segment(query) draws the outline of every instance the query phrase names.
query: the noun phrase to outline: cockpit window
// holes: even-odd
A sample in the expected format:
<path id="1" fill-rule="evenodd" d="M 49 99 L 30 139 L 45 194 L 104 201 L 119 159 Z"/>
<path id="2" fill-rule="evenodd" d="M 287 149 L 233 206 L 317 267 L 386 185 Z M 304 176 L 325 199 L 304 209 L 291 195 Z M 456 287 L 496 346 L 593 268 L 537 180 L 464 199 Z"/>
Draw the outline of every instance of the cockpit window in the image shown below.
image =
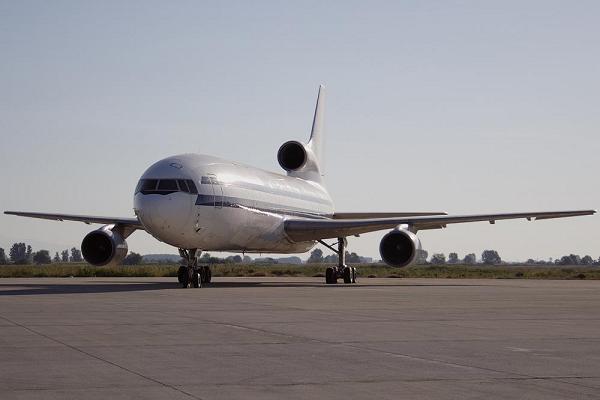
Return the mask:
<path id="1" fill-rule="evenodd" d="M 161 179 L 159 182 L 158 187 L 158 191 L 171 191 L 171 192 L 180 190 L 179 189 L 176 180 L 172 179 Z"/>
<path id="2" fill-rule="evenodd" d="M 185 180 L 179 180 L 177 181 L 179 186 L 180 190 L 184 192 L 189 193 L 189 189 L 187 184 Z"/>
<path id="3" fill-rule="evenodd" d="M 143 179 L 141 180 L 140 180 L 137 186 L 135 193 L 143 192 L 144 193 L 150 191 L 155 191 L 158 180 L 150 179 Z"/>
<path id="4" fill-rule="evenodd" d="M 186 180 L 187 183 L 190 191 L 190 193 L 194 194 L 198 194 L 198 192 L 195 184 L 193 180 Z"/>
<path id="5" fill-rule="evenodd" d="M 178 192 L 192 193 L 197 194 L 197 191 L 193 181 L 189 180 L 163 179 L 159 180 L 155 179 L 141 179 L 137 185 L 135 193 L 150 194 L 159 194 L 163 195 Z"/>

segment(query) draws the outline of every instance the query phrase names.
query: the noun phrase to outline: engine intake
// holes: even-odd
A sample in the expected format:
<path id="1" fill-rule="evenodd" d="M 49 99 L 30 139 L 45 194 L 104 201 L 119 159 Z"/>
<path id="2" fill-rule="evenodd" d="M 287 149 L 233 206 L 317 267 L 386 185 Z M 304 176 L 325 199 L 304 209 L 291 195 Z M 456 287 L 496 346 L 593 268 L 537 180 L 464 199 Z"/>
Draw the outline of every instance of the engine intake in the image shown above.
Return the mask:
<path id="1" fill-rule="evenodd" d="M 104 266 L 110 264 L 115 265 L 122 261 L 126 256 L 128 252 L 128 247 L 126 242 L 119 233 L 105 227 L 98 230 L 93 231 L 84 237 L 81 246 L 82 255 L 87 262 L 95 266 Z"/>
<path id="2" fill-rule="evenodd" d="M 380 242 L 380 254 L 384 262 L 391 266 L 398 267 L 404 267 L 409 265 L 415 261 L 418 251 L 421 247 L 420 241 L 414 233 L 404 230 L 394 230 L 385 235 Z"/>
<path id="3" fill-rule="evenodd" d="M 295 171 L 301 168 L 306 164 L 308 157 L 306 150 L 303 144 L 299 142 L 295 141 L 288 141 L 279 148 L 277 157 L 279 163 L 281 167 L 287 171 Z"/>

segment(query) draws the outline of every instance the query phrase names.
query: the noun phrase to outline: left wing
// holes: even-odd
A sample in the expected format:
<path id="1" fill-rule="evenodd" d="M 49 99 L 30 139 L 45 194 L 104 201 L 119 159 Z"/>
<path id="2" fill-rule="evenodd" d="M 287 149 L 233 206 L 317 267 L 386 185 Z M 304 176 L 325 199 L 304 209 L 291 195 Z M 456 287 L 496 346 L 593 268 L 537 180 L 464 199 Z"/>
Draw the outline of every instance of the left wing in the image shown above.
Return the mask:
<path id="1" fill-rule="evenodd" d="M 108 225 L 113 224 L 118 226 L 127 232 L 131 233 L 136 230 L 144 230 L 144 228 L 137 218 L 104 217 L 98 216 L 63 214 L 29 212 L 5 211 L 4 214 L 43 219 L 62 221 L 75 221 L 90 224 L 95 223 Z"/>
<path id="2" fill-rule="evenodd" d="M 572 211 L 537 212 L 519 213 L 484 214 L 450 216 L 446 215 L 422 216 L 391 218 L 345 219 L 328 219 L 324 220 L 304 219 L 290 219 L 285 221 L 284 226 L 285 232 L 292 241 L 305 241 L 344 237 L 375 231 L 394 228 L 400 225 L 407 225 L 414 231 L 426 229 L 434 229 L 445 228 L 447 224 L 486 221 L 494 224 L 496 220 L 525 218 L 529 220 L 537 220 L 578 216 L 595 214 L 597 210 L 576 210 Z"/>

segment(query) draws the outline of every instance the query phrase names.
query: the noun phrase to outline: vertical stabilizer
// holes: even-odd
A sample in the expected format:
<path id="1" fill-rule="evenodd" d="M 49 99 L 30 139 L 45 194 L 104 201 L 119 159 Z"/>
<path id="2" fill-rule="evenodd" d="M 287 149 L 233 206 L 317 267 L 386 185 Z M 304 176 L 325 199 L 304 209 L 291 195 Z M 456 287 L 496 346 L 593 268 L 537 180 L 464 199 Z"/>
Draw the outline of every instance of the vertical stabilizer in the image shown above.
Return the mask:
<path id="1" fill-rule="evenodd" d="M 288 176 L 295 177 L 315 182 L 322 184 L 322 145 L 324 110 L 324 86 L 320 84 L 312 126 L 311 135 L 307 144 L 293 140 L 286 142 L 279 148 L 277 156 L 278 161 L 281 167 L 287 171 Z"/>
<path id="2" fill-rule="evenodd" d="M 312 150 L 317 159 L 319 166 L 322 166 L 322 143 L 325 100 L 325 89 L 323 85 L 320 85 L 315 110 L 312 126 L 311 135 L 307 146 Z"/>

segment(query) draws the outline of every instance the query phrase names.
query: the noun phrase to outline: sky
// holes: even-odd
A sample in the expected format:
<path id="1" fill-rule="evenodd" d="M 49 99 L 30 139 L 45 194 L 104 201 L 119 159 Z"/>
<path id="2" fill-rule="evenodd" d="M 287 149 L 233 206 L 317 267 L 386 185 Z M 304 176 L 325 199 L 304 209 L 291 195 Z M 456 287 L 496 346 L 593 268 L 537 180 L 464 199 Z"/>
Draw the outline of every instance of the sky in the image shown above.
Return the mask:
<path id="1" fill-rule="evenodd" d="M 139 177 L 150 164 L 169 155 L 192 152 L 214 155 L 282 173 L 275 156 L 283 141 L 308 139 L 318 84 L 326 84 L 325 149 L 325 179 L 338 211 L 444 211 L 453 214 L 600 208 L 597 159 L 600 149 L 600 23 L 600 3 L 595 1 L 342 1 L 254 2 L 146 1 L 0 1 L 0 209 L 132 217 L 133 190 Z M 450 225 L 447 229 L 419 232 L 423 247 L 431 253 L 456 251 L 461 256 L 495 248 L 505 260 L 547 259 L 573 253 L 600 258 L 600 216 L 534 222 L 514 221 Z M 0 246 L 6 249 L 19 240 L 54 251 L 78 245 L 93 227 L 75 222 L 55 222 L 0 215 Z M 142 253 L 176 253 L 174 249 L 138 231 L 128 239 L 130 250 Z M 349 251 L 378 258 L 378 244 L 384 231 L 349 239 Z"/>

